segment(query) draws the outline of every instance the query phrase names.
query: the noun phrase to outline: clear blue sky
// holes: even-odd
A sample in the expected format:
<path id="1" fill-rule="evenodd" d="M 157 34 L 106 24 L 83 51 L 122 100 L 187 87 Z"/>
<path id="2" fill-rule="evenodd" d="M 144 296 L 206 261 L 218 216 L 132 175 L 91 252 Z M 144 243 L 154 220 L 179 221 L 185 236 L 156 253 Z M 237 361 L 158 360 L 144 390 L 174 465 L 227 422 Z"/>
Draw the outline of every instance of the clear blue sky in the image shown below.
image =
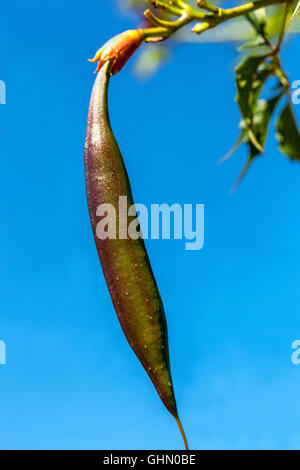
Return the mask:
<path id="1" fill-rule="evenodd" d="M 159 400 L 149 380 L 125 340 L 116 318 L 104 281 L 91 233 L 85 195 L 83 151 L 88 103 L 94 77 L 94 67 L 85 60 L 111 36 L 136 24 L 120 13 L 114 1 L 106 1 L 104 17 L 99 0 L 20 0 L 1 4 L 0 55 L 1 66 L 0 79 L 7 83 L 7 105 L 0 105 L 1 198 L 0 259 L 0 338 L 7 344 L 7 366 L 0 365 L 0 449 L 182 449 L 182 442 L 175 424 Z M 128 167 L 136 202 L 149 203 L 205 203 L 205 248 L 198 252 L 188 252 L 181 241 L 148 241 L 147 246 L 164 302 L 169 326 L 172 367 L 179 409 L 192 449 L 272 449 L 300 447 L 299 406 L 300 367 L 291 364 L 291 343 L 300 337 L 300 228 L 299 165 L 293 165 L 279 153 L 271 139 L 266 156 L 258 161 L 236 193 L 231 196 L 230 189 L 244 161 L 246 151 L 242 150 L 225 165 L 215 164 L 236 139 L 239 114 L 234 99 L 233 69 L 237 55 L 231 45 L 187 45 L 176 48 L 174 59 L 148 82 L 141 83 L 132 75 L 132 63 L 112 81 L 110 98 L 112 122 Z M 285 46 L 284 61 L 292 80 L 300 79 L 298 38 Z M 295 110 L 300 120 L 300 106 Z"/>

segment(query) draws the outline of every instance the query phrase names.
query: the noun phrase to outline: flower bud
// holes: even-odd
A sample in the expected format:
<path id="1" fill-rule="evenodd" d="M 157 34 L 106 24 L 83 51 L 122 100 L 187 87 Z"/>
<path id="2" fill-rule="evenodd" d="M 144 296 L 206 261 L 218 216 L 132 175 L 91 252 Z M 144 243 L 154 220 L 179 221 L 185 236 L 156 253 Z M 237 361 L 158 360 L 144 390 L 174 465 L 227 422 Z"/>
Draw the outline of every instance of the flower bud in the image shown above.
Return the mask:
<path id="1" fill-rule="evenodd" d="M 114 75 L 118 73 L 123 67 L 133 54 L 138 48 L 141 44 L 144 38 L 141 30 L 129 30 L 115 36 L 111 39 L 103 46 L 99 49 L 93 59 L 90 59 L 90 62 L 99 62 L 96 71 L 97 73 L 106 61 L 112 61 L 111 70 L 111 74 Z"/>

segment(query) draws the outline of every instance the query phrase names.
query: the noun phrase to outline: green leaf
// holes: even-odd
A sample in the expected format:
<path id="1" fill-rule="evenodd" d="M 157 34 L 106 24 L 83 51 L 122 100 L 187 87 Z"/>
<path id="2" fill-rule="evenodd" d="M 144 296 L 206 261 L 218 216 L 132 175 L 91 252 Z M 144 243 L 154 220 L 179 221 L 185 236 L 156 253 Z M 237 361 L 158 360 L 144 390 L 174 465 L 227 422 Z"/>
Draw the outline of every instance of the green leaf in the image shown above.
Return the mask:
<path id="1" fill-rule="evenodd" d="M 248 56 L 240 63 L 236 70 L 237 95 L 236 98 L 240 108 L 242 116 L 241 126 L 244 137 L 247 135 L 247 142 L 250 146 L 250 155 L 255 155 L 263 153 L 263 148 L 264 140 L 260 140 L 261 134 L 259 127 L 264 123 L 259 121 L 259 115 L 262 119 L 266 118 L 262 112 L 261 104 L 258 100 L 265 82 L 274 72 L 274 64 L 271 62 L 265 62 L 266 56 Z M 269 109 L 269 101 L 263 101 L 266 105 L 266 113 Z"/>
<path id="2" fill-rule="evenodd" d="M 269 125 L 276 107 L 283 95 L 283 91 L 277 95 L 268 100 L 258 100 L 255 107 L 253 118 L 253 127 L 250 133 L 244 121 L 241 122 L 241 126 L 242 132 L 237 142 L 229 156 L 233 153 L 241 143 L 247 143 L 249 150 L 249 154 L 245 164 L 232 190 L 234 191 L 240 183 L 247 173 L 255 158 L 264 152 L 263 148 L 268 135 Z"/>
<path id="3" fill-rule="evenodd" d="M 290 101 L 288 103 L 280 114 L 277 125 L 277 139 L 279 143 L 279 147 L 282 152 L 292 160 L 296 160 L 300 161 L 300 136 L 294 113 Z"/>
<path id="4" fill-rule="evenodd" d="M 255 107 L 253 121 L 253 131 L 257 140 L 262 148 L 263 148 L 267 138 L 270 121 L 277 105 L 282 96 L 282 92 L 274 97 L 268 100 L 258 100 Z M 254 158 L 256 156 L 262 153 L 256 146 L 250 146 L 250 156 Z"/>
<path id="5" fill-rule="evenodd" d="M 259 36 L 256 36 L 256 37 L 252 39 L 248 42 L 239 47 L 238 50 L 241 51 L 252 48 L 265 47 L 265 43 L 263 39 Z"/>
<path id="6" fill-rule="evenodd" d="M 265 62 L 260 65 L 259 70 L 257 70 L 256 75 L 252 78 L 254 78 L 254 80 L 252 84 L 252 100 L 253 114 L 255 110 L 256 109 L 254 109 L 264 86 L 267 80 L 271 75 L 275 73 L 275 66 L 273 62 L 271 63 L 267 63 Z"/>
<path id="7" fill-rule="evenodd" d="M 254 159 L 250 157 L 248 157 L 244 166 L 238 177 L 231 190 L 232 193 L 236 190 L 239 185 L 246 175 Z"/>
<path id="8" fill-rule="evenodd" d="M 242 131 L 235 143 L 232 147 L 224 156 L 219 159 L 218 163 L 223 163 L 229 159 L 238 149 L 242 143 L 247 142 L 247 137 Z"/>
<path id="9" fill-rule="evenodd" d="M 268 21 L 266 11 L 265 9 L 262 9 L 255 12 L 250 13 L 245 15 L 247 17 L 246 18 L 253 27 L 258 34 L 263 38 L 266 36 L 266 26 Z"/>
<path id="10" fill-rule="evenodd" d="M 253 91 L 253 87 L 255 78 L 259 65 L 263 63 L 266 57 L 267 56 L 247 56 L 236 68 L 236 79 L 237 91 L 236 100 L 240 108 L 243 117 L 246 118 L 251 116 L 251 109 L 252 105 L 251 100 L 251 95 Z"/>
<path id="11" fill-rule="evenodd" d="M 291 17 L 289 21 L 291 22 L 299 13 L 300 11 L 300 0 L 296 3 L 298 4 L 296 5 Z"/>

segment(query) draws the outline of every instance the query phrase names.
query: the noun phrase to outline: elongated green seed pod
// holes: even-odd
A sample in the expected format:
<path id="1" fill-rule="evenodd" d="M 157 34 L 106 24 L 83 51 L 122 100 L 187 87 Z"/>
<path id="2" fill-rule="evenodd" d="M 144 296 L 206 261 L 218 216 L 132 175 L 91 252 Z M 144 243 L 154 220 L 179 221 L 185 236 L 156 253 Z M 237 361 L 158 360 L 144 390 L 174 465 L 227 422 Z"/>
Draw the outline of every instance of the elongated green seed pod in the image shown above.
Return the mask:
<path id="1" fill-rule="evenodd" d="M 100 220 L 97 216 L 97 208 L 104 204 L 109 204 L 115 208 L 118 234 L 121 222 L 120 216 L 119 201 L 120 196 L 127 196 L 127 209 L 134 204 L 130 185 L 126 169 L 118 145 L 111 129 L 108 111 L 108 89 L 110 77 L 110 62 L 106 62 L 98 73 L 93 90 L 89 109 L 86 142 L 85 147 L 85 162 L 87 197 L 92 228 L 97 249 L 106 281 L 116 313 L 124 333 L 131 347 L 142 364 L 153 383 L 163 403 L 176 420 L 182 434 L 187 448 L 186 439 L 178 416 L 170 369 L 167 327 L 164 310 L 159 291 L 150 264 L 143 240 L 112 238 L 100 239 L 97 234 L 97 224 Z M 125 228 L 127 234 L 127 223 Z"/>

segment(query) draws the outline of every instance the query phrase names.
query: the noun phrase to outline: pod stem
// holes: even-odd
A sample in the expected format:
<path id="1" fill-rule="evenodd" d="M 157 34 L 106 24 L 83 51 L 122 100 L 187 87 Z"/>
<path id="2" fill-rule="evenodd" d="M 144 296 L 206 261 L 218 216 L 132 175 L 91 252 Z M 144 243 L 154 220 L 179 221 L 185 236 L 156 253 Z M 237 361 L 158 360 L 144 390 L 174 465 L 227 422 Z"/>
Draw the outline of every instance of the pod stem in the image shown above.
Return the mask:
<path id="1" fill-rule="evenodd" d="M 189 450 L 189 448 L 186 436 L 182 425 L 180 420 L 178 416 L 176 417 L 175 415 L 175 419 L 181 434 L 184 442 L 185 448 L 187 450 Z"/>

